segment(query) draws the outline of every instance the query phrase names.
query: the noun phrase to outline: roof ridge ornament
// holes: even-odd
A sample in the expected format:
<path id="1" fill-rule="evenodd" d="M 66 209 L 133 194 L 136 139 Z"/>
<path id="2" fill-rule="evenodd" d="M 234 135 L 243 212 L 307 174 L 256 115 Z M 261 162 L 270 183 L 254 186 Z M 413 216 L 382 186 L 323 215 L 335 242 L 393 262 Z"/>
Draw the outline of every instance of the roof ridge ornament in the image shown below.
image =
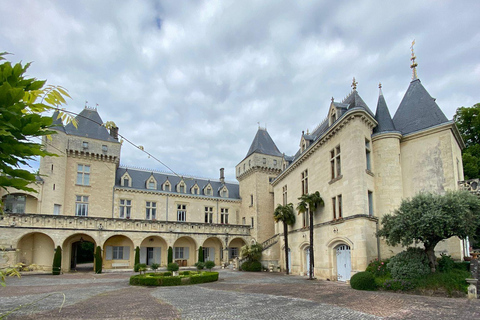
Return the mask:
<path id="1" fill-rule="evenodd" d="M 410 61 L 411 59 L 412 63 L 410 67 L 412 70 L 412 81 L 418 79 L 416 67 L 419 65 L 415 62 L 416 57 L 414 53 L 414 48 L 415 40 L 412 41 L 411 50 L 411 56 Z"/>
<path id="2" fill-rule="evenodd" d="M 355 77 L 353 77 L 352 85 L 351 86 L 354 91 L 356 91 L 358 82 L 356 80 L 355 82 Z"/>
<path id="3" fill-rule="evenodd" d="M 382 85 L 380 81 L 378 86 L 379 90 L 379 95 L 383 95 L 382 89 Z"/>

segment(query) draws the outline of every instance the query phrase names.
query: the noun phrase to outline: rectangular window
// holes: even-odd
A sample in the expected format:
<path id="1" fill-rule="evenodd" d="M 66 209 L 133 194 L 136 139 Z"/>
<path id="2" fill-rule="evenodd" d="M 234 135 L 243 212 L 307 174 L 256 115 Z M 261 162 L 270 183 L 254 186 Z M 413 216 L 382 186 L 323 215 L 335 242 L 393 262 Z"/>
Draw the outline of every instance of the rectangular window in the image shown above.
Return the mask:
<path id="1" fill-rule="evenodd" d="M 341 176 L 341 163 L 340 150 L 340 146 L 337 146 L 337 147 L 331 150 L 330 152 L 331 160 L 330 159 L 331 165 L 331 178 L 332 180 Z"/>
<path id="2" fill-rule="evenodd" d="M 302 184 L 302 195 L 307 194 L 308 194 L 308 170 L 306 170 L 301 174 Z"/>
<path id="3" fill-rule="evenodd" d="M 343 218 L 342 207 L 342 195 L 338 195 L 337 197 L 338 207 L 338 216 L 339 218 Z"/>
<path id="4" fill-rule="evenodd" d="M 213 207 L 205 207 L 205 223 L 213 223 Z"/>
<path id="5" fill-rule="evenodd" d="M 263 164 L 266 164 L 267 161 L 266 158 L 263 158 Z"/>
<path id="6" fill-rule="evenodd" d="M 177 207 L 177 221 L 184 222 L 186 221 L 186 205 L 182 204 L 178 204 Z"/>
<path id="7" fill-rule="evenodd" d="M 123 181 L 123 186 L 129 187 L 129 180 L 130 182 L 129 178 L 124 178 Z"/>
<path id="8" fill-rule="evenodd" d="M 61 205 L 59 204 L 54 204 L 54 215 L 60 215 L 61 209 Z"/>
<path id="9" fill-rule="evenodd" d="M 227 192 L 228 191 L 224 189 L 224 190 L 221 191 L 221 197 L 227 197 L 228 196 Z"/>
<path id="10" fill-rule="evenodd" d="M 121 199 L 120 200 L 120 210 L 119 217 L 121 218 L 125 218 L 129 219 L 131 216 L 131 200 Z"/>
<path id="11" fill-rule="evenodd" d="M 253 194 L 250 195 L 250 201 L 251 199 L 250 204 L 250 206 L 253 206 L 253 200 L 254 202 Z"/>
<path id="12" fill-rule="evenodd" d="M 154 190 L 155 188 L 155 181 L 151 180 L 148 182 L 148 184 L 147 188 L 151 190 Z"/>
<path id="13" fill-rule="evenodd" d="M 83 149 L 88 149 L 88 142 L 84 141 L 83 144 Z"/>
<path id="14" fill-rule="evenodd" d="M 277 166 L 277 160 L 273 160 L 273 165 L 276 166 Z"/>
<path id="15" fill-rule="evenodd" d="M 369 191 L 368 192 L 368 205 L 369 215 L 372 216 L 374 215 L 373 204 L 373 192 Z"/>
<path id="16" fill-rule="evenodd" d="M 178 260 L 179 259 L 189 259 L 189 248 L 187 247 L 175 247 L 174 250 L 174 259 Z"/>
<path id="17" fill-rule="evenodd" d="M 251 228 L 255 227 L 254 226 L 254 219 L 255 218 L 251 217 Z"/>
<path id="18" fill-rule="evenodd" d="M 88 196 L 81 196 L 77 195 L 76 198 L 76 206 L 75 215 L 78 216 L 88 216 Z"/>
<path id="19" fill-rule="evenodd" d="M 212 195 L 212 189 L 211 188 L 207 188 L 205 191 L 205 195 Z"/>
<path id="20" fill-rule="evenodd" d="M 179 192 L 181 193 L 185 193 L 185 184 L 184 186 L 183 184 L 179 186 Z"/>
<path id="21" fill-rule="evenodd" d="M 230 223 L 228 221 L 228 209 L 226 208 L 222 208 L 220 209 L 221 213 L 221 222 L 222 224 L 226 224 Z"/>
<path id="22" fill-rule="evenodd" d="M 332 203 L 333 219 L 340 219 L 343 217 L 342 208 L 342 195 L 338 195 L 338 196 L 332 198 Z"/>
<path id="23" fill-rule="evenodd" d="M 147 201 L 146 204 L 146 219 L 149 220 L 151 219 L 154 220 L 156 219 L 156 202 L 151 202 Z"/>
<path id="24" fill-rule="evenodd" d="M 245 225 L 246 225 L 246 218 L 244 217 L 242 217 L 242 224 Z"/>
<path id="25" fill-rule="evenodd" d="M 113 246 L 113 257 L 112 255 L 113 260 L 123 260 L 124 258 L 124 247 L 122 246 Z"/>
<path id="26" fill-rule="evenodd" d="M 234 259 L 238 257 L 238 248 L 236 247 L 232 247 L 230 248 L 229 249 L 229 259 Z"/>
<path id="27" fill-rule="evenodd" d="M 287 185 L 286 185 L 282 188 L 283 192 L 283 204 L 284 206 L 287 205 Z"/>
<path id="28" fill-rule="evenodd" d="M 86 185 L 86 186 L 90 185 L 90 178 L 89 180 L 90 174 L 90 165 L 86 165 L 78 164 L 77 167 L 77 179 L 76 184 L 79 185 Z"/>
<path id="29" fill-rule="evenodd" d="M 309 210 L 308 210 L 302 214 L 302 218 L 303 226 L 304 228 L 309 227 L 310 222 L 309 217 Z"/>
<path id="30" fill-rule="evenodd" d="M 102 145 L 102 150 L 103 152 L 107 152 L 108 150 L 108 146 L 106 145 Z"/>
<path id="31" fill-rule="evenodd" d="M 365 139 L 365 143 L 366 157 L 366 169 L 370 171 L 371 171 L 371 156 L 370 141 L 367 139 Z"/>

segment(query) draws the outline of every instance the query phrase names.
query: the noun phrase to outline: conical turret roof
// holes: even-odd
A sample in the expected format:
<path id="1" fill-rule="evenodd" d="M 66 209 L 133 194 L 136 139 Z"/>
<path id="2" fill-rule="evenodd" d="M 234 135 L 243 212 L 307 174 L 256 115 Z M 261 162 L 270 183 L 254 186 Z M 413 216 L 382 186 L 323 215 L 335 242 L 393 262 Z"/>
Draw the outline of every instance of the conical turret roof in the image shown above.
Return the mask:
<path id="1" fill-rule="evenodd" d="M 274 142 L 266 130 L 262 128 L 259 128 L 251 145 L 246 157 L 254 153 L 258 153 L 262 154 L 282 157 L 283 155 L 278 149 Z"/>
<path id="2" fill-rule="evenodd" d="M 400 131 L 404 135 L 448 122 L 448 120 L 436 103 L 434 98 L 432 98 L 425 88 L 424 88 L 419 79 L 415 79 L 410 84 L 394 116 L 393 121 L 396 129 Z"/>
<path id="3" fill-rule="evenodd" d="M 65 128 L 62 120 L 60 116 L 59 118 L 59 111 L 56 110 L 53 114 L 52 117 L 53 121 L 52 122 L 51 129 L 57 130 L 58 131 L 65 132 Z"/>
<path id="4" fill-rule="evenodd" d="M 102 126 L 103 122 L 101 118 L 96 109 L 86 108 L 75 118 L 77 122 L 77 128 L 70 122 L 65 128 L 66 134 L 101 140 L 115 142 L 119 142 L 112 137 L 104 126 Z"/>
<path id="5" fill-rule="evenodd" d="M 373 133 L 377 133 L 397 131 L 394 124 L 381 89 L 380 90 L 375 117 L 375 119 L 379 124 L 373 129 Z"/>

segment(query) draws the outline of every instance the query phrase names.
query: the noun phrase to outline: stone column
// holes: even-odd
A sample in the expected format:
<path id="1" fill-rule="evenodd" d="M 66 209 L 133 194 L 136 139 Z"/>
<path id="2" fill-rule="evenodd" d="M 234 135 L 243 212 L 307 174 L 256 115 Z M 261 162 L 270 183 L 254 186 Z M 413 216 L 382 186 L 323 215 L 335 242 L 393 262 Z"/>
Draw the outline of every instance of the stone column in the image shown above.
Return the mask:
<path id="1" fill-rule="evenodd" d="M 473 278 L 478 280 L 480 275 L 479 265 L 479 261 L 476 255 L 474 255 L 471 260 L 470 267 L 470 271 L 472 275 L 472 279 Z M 477 289 L 477 293 L 480 292 L 480 283 L 478 282 L 476 283 Z"/>

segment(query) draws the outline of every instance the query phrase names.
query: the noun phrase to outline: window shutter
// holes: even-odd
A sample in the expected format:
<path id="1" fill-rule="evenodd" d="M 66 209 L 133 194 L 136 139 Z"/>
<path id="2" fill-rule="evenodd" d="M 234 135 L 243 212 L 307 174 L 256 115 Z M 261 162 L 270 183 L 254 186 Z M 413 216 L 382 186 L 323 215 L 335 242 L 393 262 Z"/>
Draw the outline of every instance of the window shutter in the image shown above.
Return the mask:
<path id="1" fill-rule="evenodd" d="M 128 246 L 124 246 L 123 249 L 123 260 L 129 260 L 130 258 L 130 247 Z"/>
<path id="2" fill-rule="evenodd" d="M 146 264 L 147 252 L 147 248 L 145 247 L 141 247 L 140 250 L 140 263 L 142 263 Z"/>
<path id="3" fill-rule="evenodd" d="M 161 247 L 154 247 L 153 259 L 155 263 L 160 264 L 161 264 Z"/>
<path id="4" fill-rule="evenodd" d="M 216 248 L 213 247 L 209 248 L 209 258 L 212 260 L 210 261 L 215 261 L 215 249 Z"/>
<path id="5" fill-rule="evenodd" d="M 113 250 L 112 246 L 107 246 L 106 249 L 106 260 L 112 260 L 113 258 Z"/>
<path id="6" fill-rule="evenodd" d="M 189 259 L 189 247 L 185 247 L 184 250 L 184 259 Z"/>

